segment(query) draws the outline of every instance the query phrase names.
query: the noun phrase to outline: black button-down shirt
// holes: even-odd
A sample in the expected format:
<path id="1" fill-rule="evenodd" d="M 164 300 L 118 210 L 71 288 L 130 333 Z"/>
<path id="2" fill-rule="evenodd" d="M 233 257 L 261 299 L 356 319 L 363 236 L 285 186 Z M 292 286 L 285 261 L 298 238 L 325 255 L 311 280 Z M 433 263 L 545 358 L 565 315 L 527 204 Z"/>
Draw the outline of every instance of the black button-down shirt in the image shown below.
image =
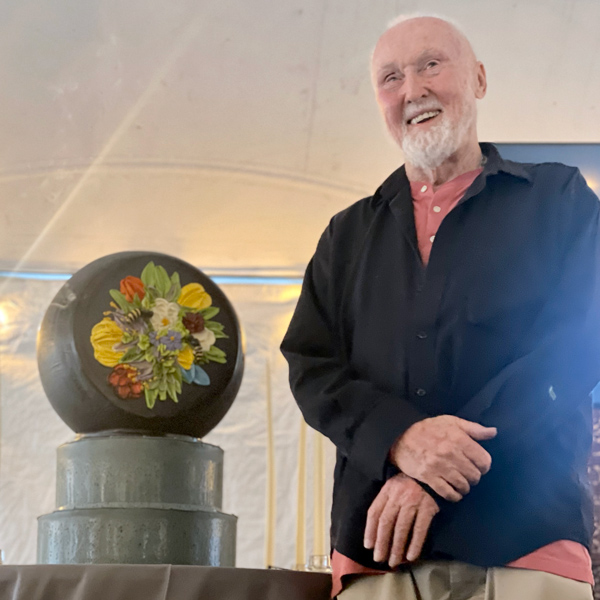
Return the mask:
<path id="1" fill-rule="evenodd" d="M 424 267 L 418 251 L 410 186 L 403 167 L 393 173 L 371 197 L 362 200 L 333 217 L 308 267 L 298 305 L 281 348 L 290 366 L 291 389 L 308 423 L 329 437 L 338 448 L 332 515 L 332 544 L 339 552 L 366 566 L 382 568 L 362 545 L 367 510 L 387 477 L 395 472 L 386 460 L 392 443 L 413 423 L 431 416 L 450 414 L 499 428 L 496 439 L 482 443 L 492 455 L 493 467 L 459 504 L 443 503 L 432 525 L 422 557 L 450 558 L 484 566 L 503 565 L 550 542 L 567 538 L 588 545 L 592 526 L 592 509 L 587 485 L 586 461 L 591 439 L 590 391 L 600 379 L 600 305 L 597 291 L 600 250 L 599 202 L 577 169 L 558 164 L 527 165 L 503 160 L 492 145 L 481 144 L 487 160 L 483 171 L 439 227 L 428 265 Z"/>

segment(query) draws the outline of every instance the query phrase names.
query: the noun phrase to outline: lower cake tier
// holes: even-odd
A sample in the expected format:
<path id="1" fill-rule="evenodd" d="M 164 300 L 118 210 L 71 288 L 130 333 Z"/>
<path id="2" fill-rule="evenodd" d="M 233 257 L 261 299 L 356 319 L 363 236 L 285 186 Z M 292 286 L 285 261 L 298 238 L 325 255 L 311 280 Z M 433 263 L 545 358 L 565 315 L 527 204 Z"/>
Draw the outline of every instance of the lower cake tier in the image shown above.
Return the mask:
<path id="1" fill-rule="evenodd" d="M 235 563 L 237 517 L 212 510 L 179 510 L 134 507 L 136 508 L 105 508 L 61 510 L 38 517 L 38 538 L 37 561 L 41 564 L 170 564 L 233 567 Z"/>

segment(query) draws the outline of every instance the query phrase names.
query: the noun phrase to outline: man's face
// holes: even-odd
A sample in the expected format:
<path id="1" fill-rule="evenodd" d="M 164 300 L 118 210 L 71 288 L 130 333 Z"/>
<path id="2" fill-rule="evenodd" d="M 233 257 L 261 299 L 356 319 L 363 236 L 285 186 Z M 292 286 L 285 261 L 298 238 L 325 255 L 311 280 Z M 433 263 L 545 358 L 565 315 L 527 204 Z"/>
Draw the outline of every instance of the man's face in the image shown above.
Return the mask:
<path id="1" fill-rule="evenodd" d="M 377 100 L 391 135 L 404 150 L 407 160 L 427 168 L 434 168 L 461 148 L 476 139 L 476 99 L 485 95 L 485 72 L 482 65 L 477 62 L 467 42 L 448 24 L 438 19 L 423 17 L 404 22 L 387 31 L 380 39 L 373 54 L 372 71 Z"/>

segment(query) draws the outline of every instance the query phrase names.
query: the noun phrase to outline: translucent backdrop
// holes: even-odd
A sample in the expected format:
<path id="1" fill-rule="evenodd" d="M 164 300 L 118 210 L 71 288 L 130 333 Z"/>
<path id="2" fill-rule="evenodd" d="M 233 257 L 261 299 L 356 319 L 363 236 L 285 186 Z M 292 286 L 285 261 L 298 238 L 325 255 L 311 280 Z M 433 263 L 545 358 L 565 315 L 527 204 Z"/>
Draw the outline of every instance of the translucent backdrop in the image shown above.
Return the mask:
<path id="1" fill-rule="evenodd" d="M 287 366 L 277 349 L 298 298 L 299 285 L 222 285 L 239 315 L 246 337 L 246 367 L 241 390 L 232 407 L 220 425 L 203 440 L 225 449 L 224 511 L 238 516 L 237 567 L 265 567 L 265 558 L 267 433 L 266 418 L 267 362 L 270 371 L 275 447 L 277 509 L 274 565 L 290 568 L 295 562 L 297 467 L 300 414 L 290 394 L 287 382 Z M 38 328 L 46 308 L 63 282 L 0 278 L 0 545 L 9 563 L 34 563 L 36 559 L 37 517 L 54 509 L 55 479 L 55 450 L 58 445 L 74 437 L 74 433 L 55 414 L 45 396 L 38 376 L 35 345 Z M 308 435 L 307 520 L 307 544 L 309 553 L 312 547 L 312 451 L 313 435 Z M 329 513 L 334 452 L 332 444 L 326 441 L 326 515 Z"/>

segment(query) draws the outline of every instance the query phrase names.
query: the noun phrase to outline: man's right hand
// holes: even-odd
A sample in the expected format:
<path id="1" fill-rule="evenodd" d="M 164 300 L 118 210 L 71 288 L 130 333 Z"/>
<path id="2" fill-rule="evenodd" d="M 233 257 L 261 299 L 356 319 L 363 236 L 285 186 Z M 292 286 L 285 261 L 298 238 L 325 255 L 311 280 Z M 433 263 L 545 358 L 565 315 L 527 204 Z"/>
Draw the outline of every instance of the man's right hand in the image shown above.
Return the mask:
<path id="1" fill-rule="evenodd" d="M 447 500 L 457 502 L 470 491 L 470 486 L 478 483 L 482 475 L 486 474 L 491 466 L 491 456 L 477 441 L 492 439 L 497 433 L 496 427 L 488 427 L 450 415 L 442 415 L 423 420 L 414 424 L 395 442 L 390 451 L 390 459 L 403 473 L 426 484 L 440 496 Z"/>

